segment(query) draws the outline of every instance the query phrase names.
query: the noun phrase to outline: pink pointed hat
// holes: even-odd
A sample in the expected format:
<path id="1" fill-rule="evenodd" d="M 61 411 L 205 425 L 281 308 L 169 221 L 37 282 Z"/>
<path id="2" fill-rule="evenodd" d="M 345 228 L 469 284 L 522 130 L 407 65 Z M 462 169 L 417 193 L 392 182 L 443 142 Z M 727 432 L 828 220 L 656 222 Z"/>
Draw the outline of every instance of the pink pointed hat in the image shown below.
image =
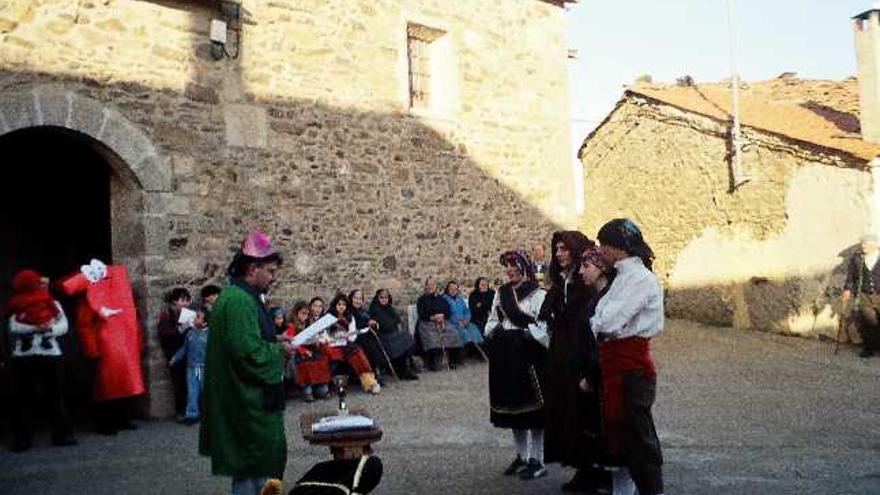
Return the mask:
<path id="1" fill-rule="evenodd" d="M 241 251 L 244 255 L 259 259 L 268 257 L 276 253 L 268 236 L 257 228 L 250 231 L 241 244 Z"/>

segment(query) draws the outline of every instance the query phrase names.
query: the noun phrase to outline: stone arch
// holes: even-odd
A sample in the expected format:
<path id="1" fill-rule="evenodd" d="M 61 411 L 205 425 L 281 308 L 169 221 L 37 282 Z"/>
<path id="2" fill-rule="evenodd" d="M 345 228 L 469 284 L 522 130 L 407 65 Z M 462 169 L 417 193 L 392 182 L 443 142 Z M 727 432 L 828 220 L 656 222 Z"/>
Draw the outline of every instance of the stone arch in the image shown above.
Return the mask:
<path id="1" fill-rule="evenodd" d="M 28 127 L 51 126 L 65 128 L 84 134 L 101 143 L 118 156 L 122 160 L 111 160 L 111 165 L 119 176 L 133 179 L 142 190 L 149 192 L 166 192 L 171 190 L 171 169 L 164 161 L 151 141 L 138 127 L 115 110 L 97 101 L 55 85 L 41 85 L 28 90 L 6 94 L 0 103 L 0 135 Z"/>
<path id="2" fill-rule="evenodd" d="M 5 92 L 0 102 L 0 137 L 22 130 L 43 128 L 74 135 L 103 158 L 110 170 L 111 232 L 113 262 L 126 265 L 131 279 L 140 320 L 150 352 L 144 363 L 148 382 L 148 396 L 141 408 L 143 413 L 153 417 L 168 414 L 170 400 L 170 387 L 154 330 L 156 316 L 162 308 L 162 282 L 165 276 L 164 257 L 167 244 L 167 206 L 172 194 L 172 175 L 170 163 L 141 128 L 111 106 L 78 93 L 58 84 L 43 84 Z"/>

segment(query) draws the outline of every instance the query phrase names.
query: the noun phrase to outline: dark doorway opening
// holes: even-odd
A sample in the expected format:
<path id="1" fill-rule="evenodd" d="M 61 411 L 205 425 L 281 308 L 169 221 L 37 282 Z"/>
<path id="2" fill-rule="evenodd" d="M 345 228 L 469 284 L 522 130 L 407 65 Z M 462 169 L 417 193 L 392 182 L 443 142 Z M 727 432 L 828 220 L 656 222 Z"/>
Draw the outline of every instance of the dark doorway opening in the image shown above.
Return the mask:
<path id="1" fill-rule="evenodd" d="M 11 294 L 11 279 L 17 271 L 27 268 L 35 269 L 54 281 L 74 272 L 94 257 L 111 264 L 111 168 L 101 153 L 102 145 L 89 137 L 73 131 L 51 127 L 36 127 L 13 132 L 0 137 L 0 155 L 2 162 L 0 182 L 4 185 L 0 200 L 0 308 Z M 69 334 L 59 340 L 66 358 L 65 391 L 72 416 L 84 419 L 88 401 L 89 367 L 80 356 L 76 335 L 73 301 L 68 300 L 53 290 L 53 294 L 64 306 L 70 325 Z M 9 344 L 7 324 L 9 316 L 3 310 L 3 335 L 2 344 L 3 358 L 8 359 Z M 0 376 L 0 403 L 10 404 L 8 376 Z M 8 425 L 8 410 L 0 412 L 3 423 Z"/>

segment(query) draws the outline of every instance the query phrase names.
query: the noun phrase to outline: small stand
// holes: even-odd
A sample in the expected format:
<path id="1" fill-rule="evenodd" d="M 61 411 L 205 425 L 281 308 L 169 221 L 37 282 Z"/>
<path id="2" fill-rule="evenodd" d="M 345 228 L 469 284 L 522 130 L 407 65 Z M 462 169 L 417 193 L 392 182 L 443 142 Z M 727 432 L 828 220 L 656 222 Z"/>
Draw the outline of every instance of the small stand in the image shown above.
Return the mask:
<path id="1" fill-rule="evenodd" d="M 328 416 L 348 416 L 349 412 L 346 401 L 346 387 L 348 379 L 343 375 L 333 376 L 333 383 L 337 390 L 339 401 L 337 410 L 329 412 L 315 413 L 310 412 L 300 415 L 300 428 L 304 439 L 312 445 L 325 445 L 332 448 L 336 447 L 347 448 L 360 448 L 380 441 L 383 435 L 381 427 L 377 424 L 370 428 L 328 433 L 315 433 L 311 430 L 313 424 Z M 351 414 L 370 417 L 366 410 L 360 409 L 351 410 Z"/>

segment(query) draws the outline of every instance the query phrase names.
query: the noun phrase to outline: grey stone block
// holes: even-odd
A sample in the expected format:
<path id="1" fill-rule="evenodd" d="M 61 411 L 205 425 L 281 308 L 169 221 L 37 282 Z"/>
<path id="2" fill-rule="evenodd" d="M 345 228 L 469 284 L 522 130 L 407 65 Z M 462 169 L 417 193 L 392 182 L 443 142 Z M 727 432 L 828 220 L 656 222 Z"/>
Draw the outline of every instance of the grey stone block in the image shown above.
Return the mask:
<path id="1" fill-rule="evenodd" d="M 63 127 L 67 127 L 69 119 L 68 117 L 72 110 L 73 94 L 65 91 L 55 90 L 41 90 L 37 90 L 36 103 L 39 117 L 42 125 Z"/>
<path id="2" fill-rule="evenodd" d="M 150 155 L 155 155 L 155 150 L 149 139 L 133 124 L 116 111 L 107 110 L 107 119 L 103 126 L 98 138 L 123 159 L 127 163 L 134 168 L 139 166 L 144 158 Z"/>
<path id="3" fill-rule="evenodd" d="M 34 104 L 34 94 L 31 92 L 23 92 L 4 97 L 0 103 L 0 111 L 4 116 L 8 132 L 39 125 L 37 121 L 37 115 Z"/>
<path id="4" fill-rule="evenodd" d="M 71 105 L 71 113 L 66 124 L 67 127 L 85 134 L 97 139 L 105 121 L 106 117 L 103 106 L 97 102 L 88 98 L 77 95 L 74 95 Z"/>

